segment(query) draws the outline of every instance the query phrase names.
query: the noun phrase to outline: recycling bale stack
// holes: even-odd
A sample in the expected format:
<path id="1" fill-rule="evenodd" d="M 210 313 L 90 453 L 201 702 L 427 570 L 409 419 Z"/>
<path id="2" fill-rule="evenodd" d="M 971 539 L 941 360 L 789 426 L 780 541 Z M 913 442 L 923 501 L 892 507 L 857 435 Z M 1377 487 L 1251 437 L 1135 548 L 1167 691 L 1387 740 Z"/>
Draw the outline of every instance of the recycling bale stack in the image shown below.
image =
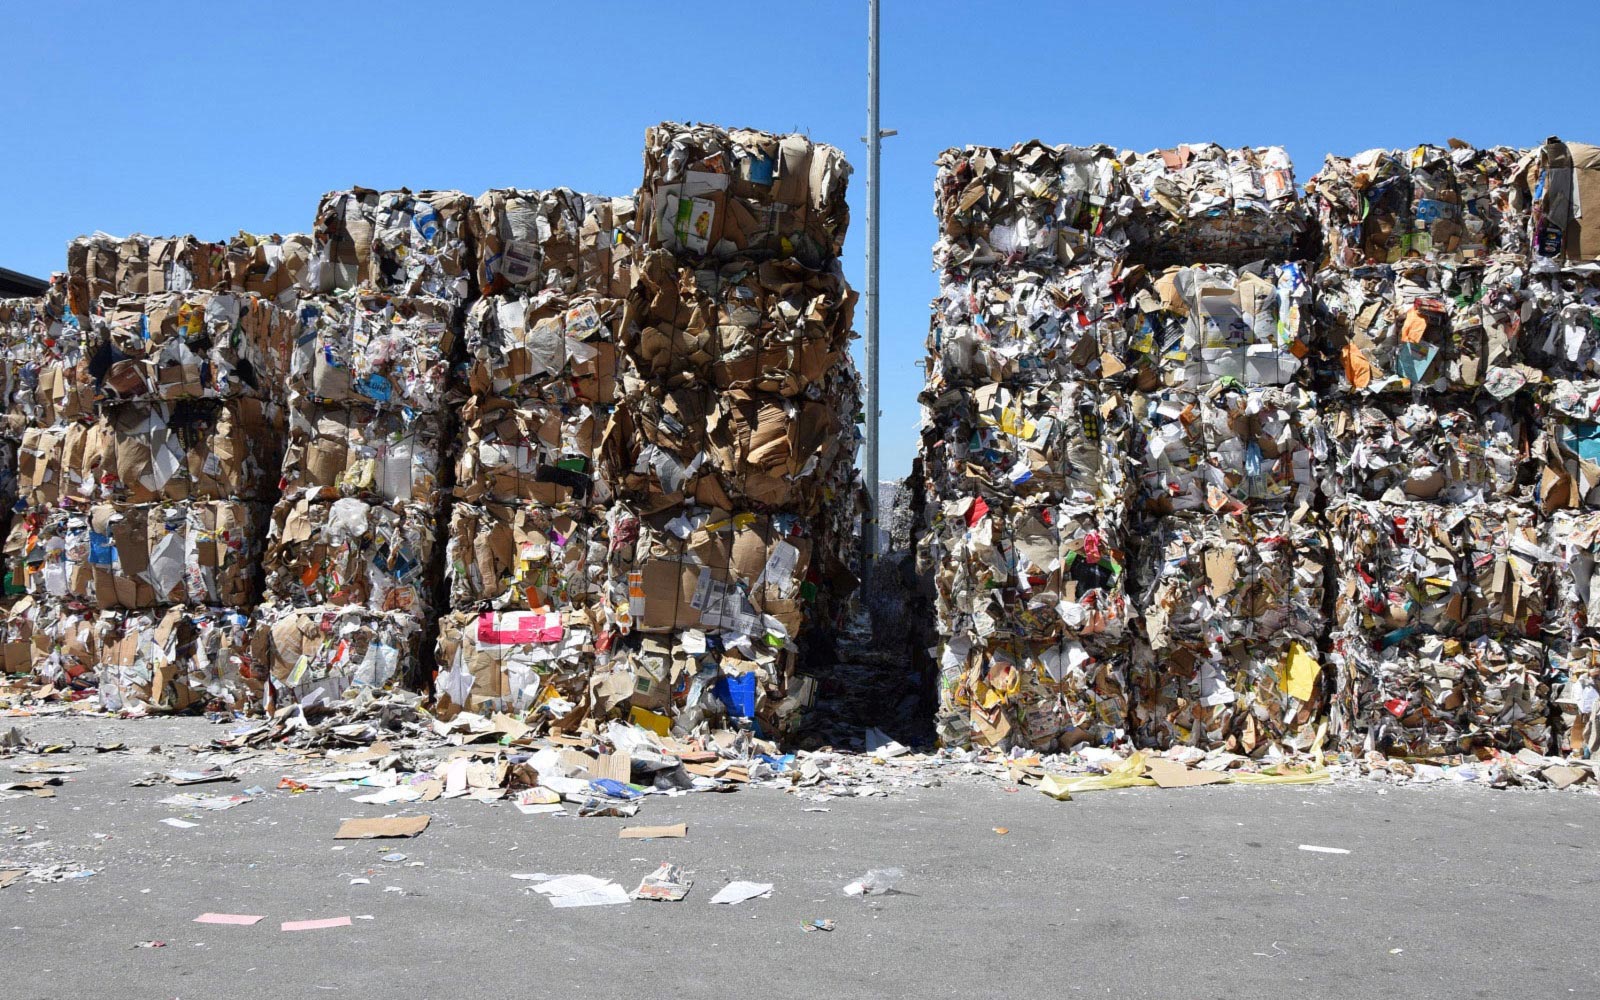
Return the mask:
<path id="1" fill-rule="evenodd" d="M 477 281 L 481 295 L 472 303 L 465 322 L 465 378 L 456 380 L 452 408 L 461 415 L 453 503 L 445 552 L 449 613 L 440 621 L 435 689 L 442 718 L 459 709 L 513 712 L 539 727 L 575 728 L 586 716 L 596 650 L 607 630 L 605 586 L 608 485 L 596 475 L 602 437 L 618 398 L 617 348 L 631 249 L 633 201 L 555 190 L 506 189 L 481 194 L 469 218 L 477 247 Z"/>
<path id="2" fill-rule="evenodd" d="M 941 280 L 929 334 L 921 451 L 930 522 L 919 544 L 918 565 L 934 577 L 940 675 L 939 737 L 945 743 L 1045 748 L 1118 741 L 1126 735 L 1132 610 L 1128 592 L 1133 366 L 1142 356 L 1129 341 L 1132 293 L 1146 283 L 1146 271 L 1129 257 L 1137 220 L 1121 162 L 1109 147 L 1048 146 L 1035 142 L 1006 149 L 972 146 L 947 151 L 939 158 L 934 203 L 941 234 L 934 253 Z"/>
<path id="3" fill-rule="evenodd" d="M 606 523 L 608 628 L 590 689 L 596 715 L 623 714 L 661 733 L 709 723 L 753 721 L 770 738 L 800 730 L 828 659 L 827 638 L 854 580 L 848 563 L 860 495 L 853 467 L 861 386 L 848 352 L 855 298 L 838 265 L 849 217 L 845 196 L 849 168 L 840 150 L 801 137 L 665 123 L 647 131 L 637 250 L 620 333 L 620 395 L 604 441 L 602 467 L 612 495 Z"/>
<path id="4" fill-rule="evenodd" d="M 463 313 L 473 294 L 472 198 L 455 191 L 377 191 L 357 188 L 326 194 L 317 208 L 305 295 L 293 316 L 287 372 L 289 433 L 281 471 L 282 493 L 271 514 L 263 560 L 266 597 L 251 640 L 252 656 L 268 677 L 274 703 L 332 701 L 353 688 L 380 688 L 396 681 L 425 687 L 428 673 L 422 653 L 442 598 L 442 562 L 438 536 L 450 485 L 446 458 L 453 429 L 448 391 Z"/>
<path id="5" fill-rule="evenodd" d="M 1303 750 L 1313 745 L 1326 707 L 1320 664 L 1326 546 L 1316 485 L 1325 450 L 1317 396 L 1308 367 L 1310 286 L 1302 256 L 1306 219 L 1287 154 L 1279 147 L 1228 149 L 1205 143 L 1128 157 L 1127 177 L 1145 237 L 1134 249 L 1153 265 L 1146 283 L 1134 293 L 1130 324 L 1137 376 L 1132 418 L 1136 474 L 1134 581 L 1139 621 L 1130 674 L 1130 735 L 1135 745 L 1156 748 L 1185 745 L 1256 755 L 1275 746 Z"/>
<path id="6" fill-rule="evenodd" d="M 1423 145 L 1409 150 L 1371 150 L 1349 159 L 1331 157 L 1306 187 L 1321 226 L 1325 263 L 1317 275 L 1317 362 L 1327 389 L 1330 450 L 1327 479 L 1337 584 L 1331 647 L 1336 689 L 1330 727 L 1343 745 L 1431 757 L 1479 748 L 1546 750 L 1550 693 L 1541 634 L 1551 566 L 1541 542 L 1544 516 L 1532 449 L 1539 434 L 1542 370 L 1549 370 L 1530 334 L 1542 324 L 1530 280 L 1525 154 L 1505 148 L 1476 149 L 1453 140 L 1448 148 Z"/>
<path id="7" fill-rule="evenodd" d="M 1594 587 L 1593 570 L 1600 553 L 1600 267 L 1600 218 L 1582 206 L 1600 204 L 1600 147 L 1551 139 L 1536 152 L 1524 180 L 1534 196 L 1530 205 L 1532 319 L 1526 333 L 1527 353 L 1547 374 L 1538 407 L 1535 455 L 1540 468 L 1538 496 L 1547 518 L 1542 541 L 1551 579 L 1546 627 L 1547 677 L 1552 703 L 1552 751 L 1590 757 L 1600 751 L 1600 588 Z"/>
<path id="8" fill-rule="evenodd" d="M 268 505 L 274 497 L 282 429 L 281 392 L 291 314 L 276 301 L 293 291 L 299 268 L 294 241 L 242 235 L 230 243 L 206 243 L 191 237 L 117 239 L 100 234 L 71 243 L 64 284 L 53 285 L 40 338 L 19 410 L 27 421 L 18 476 L 26 511 L 7 541 L 8 570 L 29 594 L 36 671 L 47 679 L 96 679 L 104 708 L 129 712 L 251 708 L 263 693 L 246 652 L 250 618 L 259 597 L 259 561 Z M 268 241 L 280 247 L 270 256 L 259 248 Z"/>

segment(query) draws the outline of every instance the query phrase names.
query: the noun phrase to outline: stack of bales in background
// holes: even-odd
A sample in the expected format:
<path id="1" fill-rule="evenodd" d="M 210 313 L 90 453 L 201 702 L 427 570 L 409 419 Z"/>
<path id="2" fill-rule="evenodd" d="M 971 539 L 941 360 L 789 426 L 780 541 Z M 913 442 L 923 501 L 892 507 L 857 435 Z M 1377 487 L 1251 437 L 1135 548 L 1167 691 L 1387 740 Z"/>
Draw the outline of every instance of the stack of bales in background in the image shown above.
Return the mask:
<path id="1" fill-rule="evenodd" d="M 1453 141 L 1449 149 L 1372 150 L 1349 159 L 1331 157 L 1306 187 L 1321 224 L 1324 260 L 1317 284 L 1317 358 L 1327 389 L 1326 421 L 1330 445 L 1326 482 L 1337 579 L 1331 647 L 1336 689 L 1330 727 L 1344 744 L 1421 756 L 1481 747 L 1547 748 L 1549 697 L 1541 638 L 1548 564 L 1540 545 L 1542 515 L 1532 454 L 1542 373 L 1530 334 L 1539 324 L 1539 309 L 1530 292 L 1524 153 L 1504 148 L 1476 149 Z"/>
<path id="2" fill-rule="evenodd" d="M 453 429 L 448 388 L 463 315 L 473 292 L 472 198 L 454 191 L 377 191 L 355 188 L 326 194 L 318 207 L 304 295 L 293 317 L 287 373 L 289 434 L 282 466 L 282 495 L 273 509 L 263 560 L 267 603 L 259 613 L 251 648 L 257 669 L 269 675 L 274 698 L 305 703 L 395 681 L 424 687 L 428 680 L 420 652 L 441 602 L 442 567 L 438 533 L 450 483 L 446 458 Z"/>
<path id="3" fill-rule="evenodd" d="M 119 239 L 97 234 L 70 245 L 65 279 L 52 285 L 18 410 L 28 422 L 19 459 L 20 514 L 7 543 L 8 576 L 27 593 L 36 671 L 49 680 L 96 678 L 105 708 L 132 711 L 251 707 L 263 693 L 246 651 L 251 615 L 259 597 L 259 562 L 266 510 L 274 496 L 282 425 L 281 395 L 291 313 L 279 301 L 291 298 L 304 256 L 304 238 L 258 238 L 242 234 L 228 243 L 205 243 L 192 237 Z"/>
<path id="4" fill-rule="evenodd" d="M 848 353 L 854 298 L 838 265 L 849 217 L 845 196 L 849 168 L 839 150 L 799 136 L 666 124 L 648 130 L 632 288 L 625 304 L 618 355 L 621 388 L 603 448 L 603 471 L 613 497 L 607 516 L 606 602 L 611 630 L 591 685 L 596 713 L 620 712 L 660 732 L 711 722 L 755 721 L 768 736 L 795 732 L 816 692 L 817 672 L 801 655 L 825 662 L 827 635 L 853 582 L 848 563 L 859 500 L 854 469 L 861 387 Z"/>
<path id="5" fill-rule="evenodd" d="M 572 728 L 585 718 L 597 649 L 608 648 L 605 589 L 607 485 L 596 475 L 600 444 L 618 395 L 616 335 L 622 319 L 634 202 L 558 190 L 507 189 L 480 195 L 470 219 L 477 248 L 478 297 L 466 315 L 464 378 L 454 383 L 452 408 L 460 417 L 453 506 L 445 555 L 450 613 L 439 624 L 436 688 L 441 714 L 454 710 L 528 712 L 537 723 Z"/>

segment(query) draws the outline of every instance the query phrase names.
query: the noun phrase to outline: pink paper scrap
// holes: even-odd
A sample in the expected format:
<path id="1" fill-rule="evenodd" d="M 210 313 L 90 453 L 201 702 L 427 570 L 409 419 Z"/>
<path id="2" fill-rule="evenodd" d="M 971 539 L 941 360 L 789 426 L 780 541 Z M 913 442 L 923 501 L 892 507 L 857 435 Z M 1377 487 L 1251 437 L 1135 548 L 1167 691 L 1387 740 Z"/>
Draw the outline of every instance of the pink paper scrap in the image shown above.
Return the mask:
<path id="1" fill-rule="evenodd" d="M 324 929 L 351 925 L 351 919 L 347 916 L 342 917 L 282 922 L 280 929 L 285 932 Z"/>

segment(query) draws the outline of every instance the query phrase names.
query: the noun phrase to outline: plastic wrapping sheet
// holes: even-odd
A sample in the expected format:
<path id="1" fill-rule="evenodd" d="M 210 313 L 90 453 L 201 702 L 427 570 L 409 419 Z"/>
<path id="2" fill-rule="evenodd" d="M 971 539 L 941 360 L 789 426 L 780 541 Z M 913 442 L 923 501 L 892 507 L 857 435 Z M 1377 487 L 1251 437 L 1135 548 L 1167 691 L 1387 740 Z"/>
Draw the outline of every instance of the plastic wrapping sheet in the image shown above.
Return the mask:
<path id="1" fill-rule="evenodd" d="M 723 129 L 712 125 L 664 123 L 646 130 L 645 169 L 640 195 L 639 214 L 642 244 L 690 257 L 711 256 L 722 258 L 753 250 L 798 259 L 809 267 L 818 267 L 841 254 L 850 216 L 845 194 L 851 169 L 840 149 L 795 135 L 777 135 L 746 129 Z"/>
<path id="2" fill-rule="evenodd" d="M 1128 189 L 1142 209 L 1151 258 L 1167 263 L 1201 261 L 1242 263 L 1268 257 L 1278 260 L 1292 259 L 1307 219 L 1294 178 L 1292 162 L 1282 147 L 1273 146 L 1226 149 L 1212 142 L 1152 151 L 1142 155 L 1124 154 Z"/>
<path id="3" fill-rule="evenodd" d="M 325 194 L 318 206 L 313 234 L 318 292 L 359 288 L 401 296 L 424 296 L 461 304 L 470 296 L 473 256 L 470 220 L 475 206 L 472 197 L 457 191 L 378 191 L 357 187 Z"/>
<path id="4" fill-rule="evenodd" d="M 592 630 L 586 617 L 560 611 L 486 610 L 453 612 L 440 620 L 437 661 L 439 668 L 434 685 L 441 713 L 447 714 L 451 706 L 479 713 L 538 711 L 537 718 L 567 720 L 588 703 L 588 688 L 594 659 Z"/>
<path id="5" fill-rule="evenodd" d="M 1481 389 L 1503 399 L 1539 377 L 1523 360 L 1530 342 L 1528 324 L 1536 316 L 1527 283 L 1526 258 L 1501 254 L 1482 261 L 1456 264 L 1407 260 L 1391 265 L 1377 265 L 1348 270 L 1322 270 L 1316 275 L 1316 343 L 1320 364 L 1328 370 L 1338 392 L 1353 395 L 1392 392 L 1445 392 Z"/>
<path id="6" fill-rule="evenodd" d="M 1600 225 L 1592 210 L 1585 212 L 1585 207 L 1600 203 L 1600 146 L 1563 142 L 1558 138 L 1552 137 L 1534 153 L 1528 172 L 1534 197 L 1532 208 L 1531 237 L 1535 252 L 1542 260 L 1557 265 L 1563 262 L 1600 260 Z"/>
<path id="7" fill-rule="evenodd" d="M 142 505 L 99 504 L 83 509 L 37 507 L 18 517 L 7 543 L 7 564 L 12 588 L 19 585 L 36 598 L 65 600 L 96 608 L 145 608 L 184 603 L 246 607 L 256 599 L 255 579 L 263 512 L 259 505 L 226 501 L 193 501 Z"/>
<path id="8" fill-rule="evenodd" d="M 32 503 L 85 502 L 99 499 L 127 503 L 196 500 L 266 500 L 275 497 L 283 426 L 282 410 L 274 402 L 243 398 L 223 401 L 197 400 L 166 403 L 124 403 L 105 406 L 96 422 L 27 428 L 21 441 L 19 475 L 21 493 Z"/>
<path id="9" fill-rule="evenodd" d="M 447 406 L 445 396 L 456 329 L 456 308 L 442 299 L 395 297 L 349 292 L 302 300 L 293 332 L 293 353 L 288 366 L 288 386 L 311 402 L 334 403 L 393 404 L 424 412 L 439 412 Z"/>
<path id="10" fill-rule="evenodd" d="M 321 405 L 293 398 L 290 405 L 288 445 L 282 461 L 281 485 L 284 492 L 313 491 L 327 499 L 350 496 L 386 502 L 401 501 L 431 503 L 440 497 L 442 416 L 400 408 L 359 405 Z"/>
<path id="11" fill-rule="evenodd" d="M 430 572 L 436 536 L 435 511 L 429 506 L 404 502 L 377 504 L 354 498 L 325 501 L 303 494 L 286 497 L 275 506 L 262 560 L 270 599 L 301 604 L 357 605 L 375 612 L 402 612 L 426 618 L 432 603 Z"/>
<path id="12" fill-rule="evenodd" d="M 1112 259 L 1125 257 L 1140 233 L 1132 219 L 1137 207 L 1128 189 L 1122 161 L 1110 146 L 1050 146 L 1033 140 L 1008 148 L 974 146 L 946 149 L 936 161 L 935 208 L 941 235 L 934 249 L 935 267 L 946 268 L 998 263 L 1049 266 L 1091 256 Z"/>
<path id="13" fill-rule="evenodd" d="M 1531 497 L 1535 475 L 1532 458 L 1532 412 L 1522 393 L 1502 400 L 1486 394 L 1403 399 L 1370 398 L 1333 401 L 1325 406 L 1323 417 L 1333 452 L 1324 466 L 1323 489 L 1327 496 L 1456 504 L 1484 500 L 1522 500 Z"/>
<path id="14" fill-rule="evenodd" d="M 526 296 L 498 295 L 475 299 L 465 319 L 465 338 L 468 357 L 467 384 L 473 394 L 506 398 L 542 398 L 553 403 L 573 399 L 609 404 L 616 400 L 618 360 L 613 329 L 621 322 L 622 304 L 618 299 L 588 293 L 569 296 L 556 290 Z"/>
<path id="15" fill-rule="evenodd" d="M 1600 634 L 1600 586 L 1596 586 L 1595 569 L 1600 557 L 1600 513 L 1556 511 L 1543 525 L 1542 548 L 1548 558 L 1546 564 L 1549 575 L 1549 626 L 1555 634 L 1568 636 Z"/>
<path id="16" fill-rule="evenodd" d="M 1335 614 L 1338 629 L 1352 635 L 1364 634 L 1375 642 L 1382 640 L 1392 645 L 1407 637 L 1432 631 L 1450 635 L 1460 630 L 1466 618 L 1470 574 L 1462 561 L 1460 523 L 1467 513 L 1464 508 L 1421 503 L 1392 503 L 1345 498 L 1332 504 L 1327 513 L 1334 553 Z"/>
<path id="17" fill-rule="evenodd" d="M 1569 378 L 1590 379 L 1600 376 L 1600 264 L 1575 265 L 1559 271 L 1536 272 L 1530 278 L 1527 295 L 1531 300 L 1531 314 L 1527 319 L 1526 354 L 1530 363 L 1557 379 Z"/>
<path id="18" fill-rule="evenodd" d="M 1525 746 L 1542 753 L 1549 744 L 1549 685 L 1544 675 L 1544 653 L 1540 644 L 1532 640 L 1483 636 L 1472 640 L 1433 635 L 1410 635 L 1393 643 L 1363 635 L 1335 633 L 1331 655 L 1339 679 L 1335 731 L 1347 746 L 1381 750 L 1395 755 L 1428 757 L 1461 752 L 1476 745 L 1515 750 Z"/>
<path id="19" fill-rule="evenodd" d="M 144 713 L 185 711 L 213 707 L 227 711 L 242 711 L 260 708 L 265 685 L 255 676 L 249 656 L 250 616 L 242 611 L 176 607 L 160 610 L 102 612 L 95 621 L 95 638 L 100 657 L 98 672 L 101 708 L 110 711 Z"/>
<path id="20" fill-rule="evenodd" d="M 1034 642 L 1014 638 L 992 645 L 974 645 L 968 635 L 957 633 L 940 645 L 940 705 L 937 729 L 945 745 L 1025 747 L 1047 751 L 1066 750 L 1085 742 L 1098 746 L 1122 742 L 1128 725 L 1129 702 L 1128 683 L 1129 655 L 1127 646 L 1089 638 Z"/>
<path id="21" fill-rule="evenodd" d="M 1307 200 L 1316 212 L 1330 264 L 1345 268 L 1410 259 L 1466 260 L 1499 252 L 1527 254 L 1529 200 L 1524 180 L 1528 153 L 1506 147 L 1477 149 L 1452 139 L 1448 149 L 1427 144 L 1404 150 L 1371 149 L 1352 157 L 1327 156 L 1323 169 L 1306 182 Z"/>
<path id="22" fill-rule="evenodd" d="M 1159 651 L 1143 641 L 1134 643 L 1129 671 L 1131 702 L 1129 725 L 1133 742 L 1144 747 L 1194 746 L 1253 755 L 1278 745 L 1307 752 L 1321 731 L 1328 708 L 1322 658 L 1316 640 L 1269 635 L 1253 640 L 1226 640 L 1219 636 L 1215 642 L 1180 643 Z"/>
<path id="23" fill-rule="evenodd" d="M 788 398 L 773 394 L 688 388 L 668 389 L 631 377 L 624 381 L 625 405 L 618 411 L 607 432 L 603 472 L 618 495 L 653 509 L 666 508 L 683 498 L 726 507 L 754 503 L 810 514 L 848 499 L 859 435 L 852 419 L 859 405 L 860 382 L 851 366 L 841 365 L 812 387 L 814 397 Z"/>
<path id="24" fill-rule="evenodd" d="M 559 188 L 549 190 L 495 189 L 478 196 L 469 221 L 477 252 L 476 273 L 479 294 L 490 295 L 514 286 L 534 291 L 554 288 L 570 293 L 586 290 L 606 291 L 618 297 L 625 292 L 625 262 L 632 245 L 634 198 L 611 198 Z"/>
<path id="25" fill-rule="evenodd" d="M 943 269 L 927 342 L 930 366 L 925 379 L 929 391 L 941 391 L 944 387 L 1047 382 L 1063 379 L 1094 381 L 1114 380 L 1125 373 L 1132 358 L 1129 352 L 1129 302 L 1146 279 L 1143 268 L 1125 266 L 1120 257 L 1054 268 L 976 266 L 969 269 Z"/>
<path id="26" fill-rule="evenodd" d="M 109 401 L 252 397 L 267 398 L 281 394 L 281 373 L 287 369 L 286 353 L 291 337 L 291 315 L 260 296 L 227 292 L 198 291 L 154 293 L 144 296 L 100 300 L 94 316 L 86 366 L 102 399 Z"/>
<path id="27" fill-rule="evenodd" d="M 1215 264 L 1169 268 L 1140 287 L 1133 297 L 1134 314 L 1129 337 L 1130 366 L 1139 372 L 1152 372 L 1161 384 L 1202 389 L 1221 379 L 1233 379 L 1249 385 L 1283 385 L 1294 381 L 1310 348 L 1309 282 L 1299 263 L 1252 265 L 1236 269 Z"/>
<path id="28" fill-rule="evenodd" d="M 1140 506 L 1147 513 L 1179 513 L 1188 511 L 1233 512 L 1265 507 L 1294 509 L 1315 504 L 1319 475 L 1331 462 L 1318 397 L 1309 390 L 1295 385 L 1250 388 L 1229 379 L 1217 382 L 1202 392 L 1169 388 L 1134 394 L 1132 403 L 1130 463 L 1139 486 Z"/>
<path id="29" fill-rule="evenodd" d="M 504 610 L 561 611 L 604 601 L 605 538 L 590 531 L 591 514 L 583 508 L 553 508 L 538 504 L 480 506 L 463 503 L 453 506 L 446 550 L 446 560 L 451 606 L 457 609 L 492 608 Z"/>
<path id="30" fill-rule="evenodd" d="M 573 396 L 561 404 L 539 400 L 506 400 L 493 397 L 471 396 L 463 407 L 454 487 L 457 498 L 469 501 L 535 501 L 553 505 L 587 501 L 596 490 L 595 471 L 605 421 L 600 404 L 591 404 Z"/>
<path id="31" fill-rule="evenodd" d="M 973 496 L 943 501 L 941 515 L 933 527 L 937 550 L 935 611 L 942 636 L 965 636 L 982 647 L 1017 637 L 1039 640 L 1092 637 L 1108 643 L 1128 633 L 1134 612 L 1127 596 L 1128 557 L 1121 510 L 1069 504 L 1054 505 L 1037 500 L 1008 500 Z"/>
<path id="32" fill-rule="evenodd" d="M 1541 530 L 1543 519 L 1535 509 L 1508 503 L 1468 505 L 1459 526 L 1461 560 L 1469 585 L 1464 634 L 1538 638 L 1545 624 L 1555 554 L 1542 545 Z"/>
<path id="33" fill-rule="evenodd" d="M 657 251 L 644 253 L 636 266 L 637 280 L 628 298 L 622 342 L 634 368 L 641 377 L 666 385 L 701 384 L 724 390 L 799 395 L 846 358 L 856 297 L 835 262 L 824 270 L 810 269 L 795 259 L 733 262 L 698 270 L 680 266 L 674 254 Z"/>
<path id="34" fill-rule="evenodd" d="M 1546 668 L 1552 703 L 1552 753 L 1591 758 L 1600 752 L 1600 639 L 1585 636 L 1571 639 L 1555 638 L 1546 643 Z"/>
<path id="35" fill-rule="evenodd" d="M 271 705 L 329 703 L 356 689 L 381 689 L 398 682 L 421 683 L 418 655 L 422 626 L 416 617 L 397 611 L 379 613 L 354 605 L 290 607 L 275 604 L 258 607 L 250 647 L 252 670 L 260 672 L 269 688 Z"/>
<path id="36" fill-rule="evenodd" d="M 924 396 L 924 469 L 944 497 L 994 491 L 1115 507 L 1125 506 L 1132 494 L 1129 460 L 1131 414 L 1124 389 L 1086 382 L 1059 382 L 1009 387 L 993 383 L 969 390 L 949 390 L 936 397 Z"/>

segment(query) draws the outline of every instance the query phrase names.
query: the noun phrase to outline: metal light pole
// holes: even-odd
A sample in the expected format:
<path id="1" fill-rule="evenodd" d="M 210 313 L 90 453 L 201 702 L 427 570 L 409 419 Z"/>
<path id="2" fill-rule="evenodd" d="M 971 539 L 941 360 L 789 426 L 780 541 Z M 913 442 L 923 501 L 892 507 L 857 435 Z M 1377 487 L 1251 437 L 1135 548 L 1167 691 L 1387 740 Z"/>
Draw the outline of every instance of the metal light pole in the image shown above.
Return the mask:
<path id="1" fill-rule="evenodd" d="M 868 177 L 865 310 L 866 316 L 865 348 L 866 378 L 864 478 L 868 494 L 868 507 L 864 517 L 861 544 L 864 582 L 869 581 L 878 555 L 879 453 L 879 168 L 882 133 L 879 120 L 879 0 L 869 0 L 868 126 L 865 138 L 868 148 Z"/>

